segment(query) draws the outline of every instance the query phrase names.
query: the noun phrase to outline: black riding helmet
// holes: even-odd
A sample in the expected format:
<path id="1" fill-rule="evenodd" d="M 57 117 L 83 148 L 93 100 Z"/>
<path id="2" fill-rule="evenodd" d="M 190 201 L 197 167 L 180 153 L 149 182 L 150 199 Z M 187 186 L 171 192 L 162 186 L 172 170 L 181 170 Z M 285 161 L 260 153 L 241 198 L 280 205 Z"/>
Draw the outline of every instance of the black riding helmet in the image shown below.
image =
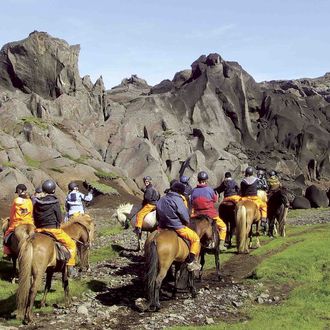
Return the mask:
<path id="1" fill-rule="evenodd" d="M 75 182 L 70 182 L 68 185 L 68 189 L 71 191 L 75 188 L 79 187 L 78 186 Z"/>
<path id="2" fill-rule="evenodd" d="M 182 195 L 184 194 L 185 190 L 185 185 L 182 183 L 178 181 L 177 181 L 172 184 L 170 189 L 174 192 L 176 192 Z"/>
<path id="3" fill-rule="evenodd" d="M 225 174 L 225 178 L 231 178 L 232 176 L 230 172 L 226 172 Z"/>
<path id="4" fill-rule="evenodd" d="M 19 184 L 16 186 L 15 193 L 20 194 L 26 191 L 27 191 L 27 187 L 23 184 Z"/>
<path id="5" fill-rule="evenodd" d="M 145 176 L 143 179 L 144 182 L 147 181 L 151 182 L 152 180 L 153 179 L 149 176 Z"/>
<path id="6" fill-rule="evenodd" d="M 207 178 L 209 178 L 207 173 L 204 171 L 200 171 L 197 176 L 198 181 L 204 181 L 209 179 Z"/>
<path id="7" fill-rule="evenodd" d="M 252 176 L 254 172 L 253 167 L 250 166 L 246 168 L 245 172 L 245 176 Z"/>
<path id="8" fill-rule="evenodd" d="M 47 180 L 43 182 L 42 187 L 42 191 L 46 193 L 51 194 L 55 192 L 56 186 L 55 182 L 51 180 Z"/>

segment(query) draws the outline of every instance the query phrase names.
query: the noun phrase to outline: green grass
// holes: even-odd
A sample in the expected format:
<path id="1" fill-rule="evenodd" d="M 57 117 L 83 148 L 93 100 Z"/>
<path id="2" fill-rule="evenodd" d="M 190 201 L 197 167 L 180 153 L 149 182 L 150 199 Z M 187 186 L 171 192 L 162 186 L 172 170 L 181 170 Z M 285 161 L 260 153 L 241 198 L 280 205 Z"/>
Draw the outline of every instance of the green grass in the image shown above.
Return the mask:
<path id="1" fill-rule="evenodd" d="M 211 326 L 197 327 L 203 329 L 289 329 L 330 329 L 330 255 L 329 251 L 330 241 L 330 224 L 325 224 L 299 228 L 288 228 L 288 237 L 271 240 L 266 246 L 252 252 L 253 255 L 264 256 L 268 255 L 256 269 L 256 279 L 250 280 L 253 285 L 261 281 L 264 283 L 264 288 L 280 288 L 285 285 L 291 289 L 286 300 L 277 305 L 258 305 L 248 301 L 240 312 L 244 314 L 247 320 L 242 323 L 236 323 L 230 324 L 222 322 Z M 194 327 L 184 327 L 184 329 L 197 329 Z M 269 252 L 274 252 L 270 257 Z M 180 326 L 174 329 L 181 329 Z"/>
<path id="2" fill-rule="evenodd" d="M 33 168 L 39 168 L 41 163 L 40 161 L 30 158 L 30 157 L 26 155 L 24 156 L 26 164 L 30 167 Z"/>
<path id="3" fill-rule="evenodd" d="M 40 118 L 32 116 L 26 116 L 28 117 L 24 117 L 21 119 L 23 123 L 29 123 L 33 125 L 37 126 L 42 129 L 44 130 L 48 128 L 48 126 L 47 122 L 46 122 Z"/>
<path id="4" fill-rule="evenodd" d="M 111 172 L 107 172 L 99 169 L 95 172 L 94 172 L 96 176 L 100 178 L 100 179 L 111 180 L 119 178 L 120 177 L 116 174 Z"/>
<path id="5" fill-rule="evenodd" d="M 4 162 L 2 164 L 3 167 L 17 168 L 16 167 L 15 163 L 8 161 Z"/>
<path id="6" fill-rule="evenodd" d="M 101 237 L 114 235 L 119 233 L 123 230 L 122 226 L 118 225 L 114 226 L 116 227 L 106 228 L 103 229 L 98 231 L 98 236 L 100 236 Z"/>
<path id="7" fill-rule="evenodd" d="M 118 191 L 114 188 L 105 184 L 101 183 L 97 181 L 93 181 L 89 182 L 91 186 L 100 192 L 104 194 L 115 195 L 119 195 Z"/>

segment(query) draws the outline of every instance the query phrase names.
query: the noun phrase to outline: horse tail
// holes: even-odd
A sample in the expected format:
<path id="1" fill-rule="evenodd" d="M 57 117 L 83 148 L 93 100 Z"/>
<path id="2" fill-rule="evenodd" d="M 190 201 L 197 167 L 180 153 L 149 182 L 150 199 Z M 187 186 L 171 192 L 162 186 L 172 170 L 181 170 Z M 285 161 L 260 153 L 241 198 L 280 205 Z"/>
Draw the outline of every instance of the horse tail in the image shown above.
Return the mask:
<path id="1" fill-rule="evenodd" d="M 17 311 L 17 318 L 23 319 L 25 314 L 26 308 L 28 307 L 30 287 L 31 287 L 31 275 L 32 271 L 33 251 L 32 241 L 30 237 L 22 243 L 19 254 L 18 258 L 19 266 L 19 280 L 18 287 L 16 295 Z"/>
<path id="2" fill-rule="evenodd" d="M 156 279 L 158 272 L 158 262 L 159 260 L 157 250 L 157 246 L 155 241 L 152 241 L 150 244 L 146 254 L 146 267 L 147 271 L 146 276 L 146 287 L 148 300 L 151 304 L 154 302 L 155 298 L 155 293 Z"/>
<path id="3" fill-rule="evenodd" d="M 285 237 L 285 226 L 288 210 L 288 208 L 283 205 L 281 205 L 281 207 L 280 214 L 278 218 L 279 226 L 279 230 L 280 236 Z"/>
<path id="4" fill-rule="evenodd" d="M 243 204 L 239 204 L 237 208 L 236 213 L 236 233 L 237 245 L 238 253 L 242 253 L 246 252 L 247 228 L 247 215 L 246 208 Z"/>

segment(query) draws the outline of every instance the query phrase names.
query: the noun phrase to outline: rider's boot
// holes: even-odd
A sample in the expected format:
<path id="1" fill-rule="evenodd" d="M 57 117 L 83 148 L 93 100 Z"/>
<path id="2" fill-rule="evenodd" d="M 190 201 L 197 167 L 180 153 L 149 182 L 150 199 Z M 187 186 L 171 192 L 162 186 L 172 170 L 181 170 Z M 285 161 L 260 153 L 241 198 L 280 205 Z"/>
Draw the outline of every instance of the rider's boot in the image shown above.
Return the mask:
<path id="1" fill-rule="evenodd" d="M 140 227 L 134 227 L 136 228 L 132 231 L 137 235 L 140 235 L 141 233 L 142 232 Z"/>
<path id="2" fill-rule="evenodd" d="M 201 269 L 201 265 L 200 264 L 196 259 L 195 255 L 192 253 L 190 253 L 186 261 L 187 263 L 187 270 L 191 272 L 193 271 L 197 271 Z"/>
<path id="3" fill-rule="evenodd" d="M 219 248 L 220 252 L 222 252 L 227 251 L 227 247 L 225 247 L 225 241 L 224 240 L 220 240 L 220 243 Z"/>

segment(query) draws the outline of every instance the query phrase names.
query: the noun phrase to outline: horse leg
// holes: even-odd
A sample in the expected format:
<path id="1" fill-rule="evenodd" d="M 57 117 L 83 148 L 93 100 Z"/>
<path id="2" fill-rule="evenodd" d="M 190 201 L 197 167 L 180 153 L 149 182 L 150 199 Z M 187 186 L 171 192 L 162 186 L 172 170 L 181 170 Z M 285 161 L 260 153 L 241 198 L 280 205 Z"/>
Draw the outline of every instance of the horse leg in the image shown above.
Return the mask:
<path id="1" fill-rule="evenodd" d="M 12 258 L 13 268 L 13 276 L 11 280 L 12 283 L 15 283 L 17 278 L 18 278 L 17 260 L 17 257 L 15 256 L 10 257 Z"/>
<path id="2" fill-rule="evenodd" d="M 29 296 L 24 318 L 23 323 L 26 324 L 30 323 L 33 319 L 33 313 L 32 311 L 34 303 L 38 288 L 38 283 L 41 281 L 43 272 L 38 272 L 38 271 L 32 274 L 33 279 L 32 280 L 32 284 L 30 290 Z"/>
<path id="3" fill-rule="evenodd" d="M 138 233 L 140 234 L 137 234 L 138 243 L 137 247 L 136 252 L 139 252 L 141 249 L 141 243 L 142 233 Z"/>
<path id="4" fill-rule="evenodd" d="M 198 280 L 201 281 L 203 270 L 203 269 L 205 262 L 205 252 L 203 248 L 202 249 L 200 253 L 200 260 L 201 268 L 199 272 Z"/>
<path id="5" fill-rule="evenodd" d="M 219 246 L 215 248 L 215 254 L 214 252 L 215 260 L 216 270 L 218 279 L 220 280 L 221 279 L 220 268 L 220 257 L 219 257 L 220 255 Z"/>
<path id="6" fill-rule="evenodd" d="M 190 287 L 190 291 L 193 299 L 194 298 L 197 296 L 197 291 L 195 285 L 195 281 L 194 283 L 195 276 L 194 272 L 188 272 L 188 286 Z"/>
<path id="7" fill-rule="evenodd" d="M 180 265 L 176 264 L 175 267 L 175 279 L 174 286 L 172 292 L 172 298 L 175 298 L 177 293 L 177 285 L 180 275 L 180 271 L 179 273 L 180 267 Z"/>
<path id="8" fill-rule="evenodd" d="M 47 270 L 46 281 L 44 292 L 42 299 L 40 303 L 40 307 L 44 307 L 46 305 L 46 301 L 47 295 L 51 288 L 51 284 L 53 273 L 53 271 L 49 270 L 48 272 Z"/>
<path id="9" fill-rule="evenodd" d="M 269 219 L 269 223 L 268 236 L 272 237 L 274 236 L 274 232 L 276 229 L 275 222 L 275 218 L 274 216 L 270 216 Z"/>
<path id="10" fill-rule="evenodd" d="M 62 275 L 62 283 L 64 291 L 64 296 L 65 306 L 68 307 L 69 307 L 71 301 L 69 293 L 69 283 L 68 278 L 67 269 L 66 265 L 63 266 Z"/>

